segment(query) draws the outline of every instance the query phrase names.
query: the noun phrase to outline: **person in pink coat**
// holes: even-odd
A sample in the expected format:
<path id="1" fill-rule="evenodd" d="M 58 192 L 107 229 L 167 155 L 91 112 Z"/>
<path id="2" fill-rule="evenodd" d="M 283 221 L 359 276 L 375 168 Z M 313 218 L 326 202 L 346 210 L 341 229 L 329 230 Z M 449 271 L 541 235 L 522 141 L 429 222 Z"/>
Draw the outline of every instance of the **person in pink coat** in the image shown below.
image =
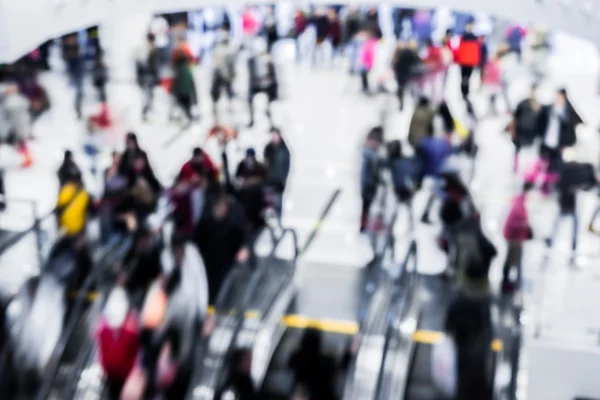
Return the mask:
<path id="1" fill-rule="evenodd" d="M 368 32 L 366 40 L 363 45 L 360 56 L 361 70 L 361 75 L 362 91 L 365 93 L 369 93 L 369 72 L 373 69 L 375 62 L 375 56 L 377 47 L 378 39 L 372 34 Z"/>
<path id="2" fill-rule="evenodd" d="M 521 267 L 522 247 L 524 242 L 531 239 L 533 235 L 530 224 L 526 204 L 527 195 L 534 186 L 530 183 L 525 183 L 522 192 L 513 198 L 509 212 L 504 225 L 503 235 L 508 244 L 507 254 L 503 269 L 503 277 L 501 287 L 502 293 L 510 293 L 520 284 L 522 273 Z M 513 267 L 516 267 L 517 276 L 515 281 L 511 281 L 510 272 Z"/>

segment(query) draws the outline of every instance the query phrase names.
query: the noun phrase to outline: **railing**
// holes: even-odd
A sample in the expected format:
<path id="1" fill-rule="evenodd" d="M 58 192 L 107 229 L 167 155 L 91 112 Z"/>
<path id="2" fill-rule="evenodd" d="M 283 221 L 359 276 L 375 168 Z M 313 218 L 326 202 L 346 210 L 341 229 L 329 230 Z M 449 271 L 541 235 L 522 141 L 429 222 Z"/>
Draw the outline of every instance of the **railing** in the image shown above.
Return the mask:
<path id="1" fill-rule="evenodd" d="M 193 373 L 192 382 L 187 397 L 193 399 L 206 397 L 211 398 L 221 383 L 222 378 L 227 372 L 225 365 L 234 350 L 238 335 L 243 326 L 247 311 L 251 306 L 251 300 L 262 282 L 268 278 L 268 273 L 270 269 L 269 260 L 274 258 L 279 245 L 287 234 L 292 234 L 296 259 L 298 255 L 298 239 L 295 231 L 288 228 L 284 229 L 279 237 L 275 235 L 272 226 L 266 225 L 271 239 L 274 239 L 273 248 L 265 260 L 256 266 L 240 265 L 233 269 L 225 280 L 220 290 L 215 306 L 215 312 L 223 313 L 228 320 L 224 327 L 230 332 L 225 339 L 229 343 L 223 343 L 226 347 L 210 357 L 216 357 L 213 362 L 209 363 L 211 369 L 216 366 L 220 366 L 210 382 L 201 383 L 202 376 L 209 371 L 205 371 L 205 357 L 209 356 L 210 341 L 215 340 L 214 334 L 209 338 L 203 339 L 196 352 L 196 369 Z M 257 261 L 257 257 L 253 254 L 249 260 Z M 241 278 L 244 281 L 238 282 Z M 243 288 L 243 292 L 238 291 Z"/>
<path id="2" fill-rule="evenodd" d="M 11 235 L 7 240 L 0 240 L 0 255 L 2 255 L 31 234 L 35 235 L 35 247 L 37 261 L 41 267 L 43 265 L 44 251 L 45 232 L 42 227 L 46 222 L 52 220 L 55 214 L 53 210 L 43 215 L 40 215 L 38 204 L 36 201 L 25 199 L 13 198 L 0 195 L 0 201 L 4 201 L 9 207 L 13 204 L 20 204 L 30 209 L 32 218 L 32 224 L 27 228 L 23 230 L 19 230 L 17 234 Z M 3 217 L 0 213 L 0 219 Z"/>

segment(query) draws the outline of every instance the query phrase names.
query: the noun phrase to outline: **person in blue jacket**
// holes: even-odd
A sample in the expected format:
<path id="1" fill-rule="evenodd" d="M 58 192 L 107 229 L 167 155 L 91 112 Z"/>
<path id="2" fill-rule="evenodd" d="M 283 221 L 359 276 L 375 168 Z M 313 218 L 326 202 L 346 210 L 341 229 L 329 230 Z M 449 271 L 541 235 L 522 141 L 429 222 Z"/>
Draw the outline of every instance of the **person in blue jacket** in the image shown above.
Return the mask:
<path id="1" fill-rule="evenodd" d="M 449 158 L 453 153 L 454 149 L 451 143 L 451 135 L 445 135 L 442 137 L 436 137 L 431 133 L 422 139 L 417 145 L 416 151 L 416 155 L 420 163 L 421 169 L 421 179 L 428 177 L 434 178 L 437 181 L 439 174 Z M 424 213 L 421 218 L 421 222 L 428 224 L 430 223 L 429 212 L 437 195 L 433 192 L 428 200 Z"/>

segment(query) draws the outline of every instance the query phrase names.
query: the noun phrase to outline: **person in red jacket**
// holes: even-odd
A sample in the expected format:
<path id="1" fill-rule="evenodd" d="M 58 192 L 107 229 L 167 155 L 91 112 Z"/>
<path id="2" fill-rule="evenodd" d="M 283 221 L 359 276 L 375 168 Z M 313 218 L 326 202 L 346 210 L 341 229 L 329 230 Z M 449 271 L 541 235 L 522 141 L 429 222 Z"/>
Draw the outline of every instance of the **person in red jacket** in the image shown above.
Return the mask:
<path id="1" fill-rule="evenodd" d="M 140 328 L 138 315 L 130 306 L 124 289 L 117 287 L 111 294 L 108 300 L 96 334 L 100 363 L 106 378 L 108 386 L 113 398 L 118 398 L 123 386 L 134 367 L 137 360 L 140 346 Z"/>
<path id="2" fill-rule="evenodd" d="M 427 73 L 425 81 L 425 85 L 429 87 L 431 100 L 433 104 L 440 104 L 443 98 L 443 87 L 441 87 L 443 80 L 443 73 L 445 68 L 444 63 L 442 49 L 434 44 L 432 40 L 428 38 L 426 41 L 426 54 L 424 58 L 424 61 L 427 67 Z"/>
<path id="3" fill-rule="evenodd" d="M 473 32 L 473 21 L 471 21 L 466 25 L 466 29 L 461 38 L 456 54 L 456 61 L 461 70 L 461 91 L 464 98 L 467 99 L 469 92 L 469 82 L 474 68 L 480 65 L 481 57 L 481 44 L 477 36 Z"/>
<path id="4" fill-rule="evenodd" d="M 179 175 L 182 180 L 191 180 L 198 172 L 198 170 L 203 170 L 206 172 L 206 176 L 211 180 L 216 181 L 218 178 L 219 172 L 213 161 L 211 159 L 201 148 L 197 147 L 193 149 L 192 158 L 182 165 Z"/>

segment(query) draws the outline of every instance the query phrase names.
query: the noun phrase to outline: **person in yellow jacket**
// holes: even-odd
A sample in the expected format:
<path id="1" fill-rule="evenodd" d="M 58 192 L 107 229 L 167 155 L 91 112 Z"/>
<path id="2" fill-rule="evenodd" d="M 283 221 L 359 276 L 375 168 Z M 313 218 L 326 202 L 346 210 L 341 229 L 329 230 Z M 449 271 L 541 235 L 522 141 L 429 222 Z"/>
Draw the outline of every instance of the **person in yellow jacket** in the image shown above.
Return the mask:
<path id="1" fill-rule="evenodd" d="M 89 210 L 91 206 L 91 199 L 84 186 L 82 181 L 81 176 L 70 178 L 60 190 L 56 206 L 56 213 L 58 226 L 64 235 L 72 237 L 78 235 L 84 231 L 86 224 Z"/>

